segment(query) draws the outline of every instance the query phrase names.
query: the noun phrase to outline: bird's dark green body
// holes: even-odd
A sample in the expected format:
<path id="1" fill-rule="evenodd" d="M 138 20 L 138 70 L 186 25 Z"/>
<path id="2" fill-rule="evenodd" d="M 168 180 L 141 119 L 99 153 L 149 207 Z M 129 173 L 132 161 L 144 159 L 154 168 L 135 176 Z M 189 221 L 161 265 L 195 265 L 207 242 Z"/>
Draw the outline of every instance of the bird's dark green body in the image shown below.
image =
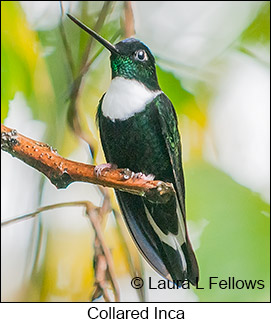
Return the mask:
<path id="1" fill-rule="evenodd" d="M 151 203 L 145 198 L 122 192 L 116 191 L 117 198 L 125 220 L 135 242 L 147 261 L 155 270 L 168 279 L 182 281 L 187 279 L 195 286 L 199 277 L 198 265 L 188 237 L 185 214 L 185 191 L 182 161 L 181 141 L 178 129 L 178 123 L 174 107 L 168 98 L 160 89 L 156 75 L 155 60 L 147 46 L 138 40 L 131 38 L 122 41 L 115 45 L 109 43 L 73 17 L 68 16 L 111 51 L 112 82 L 110 88 L 100 101 L 97 113 L 97 117 L 104 154 L 108 163 L 115 164 L 120 168 L 128 168 L 135 172 L 154 175 L 156 179 L 173 183 L 177 195 L 165 204 Z"/>
<path id="2" fill-rule="evenodd" d="M 182 214 L 185 214 L 185 193 L 184 180 L 181 159 L 181 144 L 175 111 L 170 101 L 162 92 L 140 112 L 125 120 L 116 120 L 112 121 L 109 117 L 105 117 L 102 112 L 102 99 L 98 107 L 97 116 L 103 148 L 107 162 L 117 165 L 121 168 L 128 168 L 136 172 L 142 172 L 146 174 L 153 174 L 158 179 L 174 184 L 176 192 L 181 191 L 179 206 Z M 173 234 L 177 235 L 181 229 L 178 219 L 176 199 L 165 204 L 154 204 L 140 197 L 126 193 L 117 192 L 117 197 L 127 224 L 137 245 L 148 260 L 152 257 L 151 265 L 165 277 L 169 274 L 174 281 L 189 278 L 192 283 L 197 282 L 195 276 L 179 269 L 184 266 L 181 259 L 175 254 L 175 250 L 162 241 L 150 223 L 146 214 L 146 207 L 158 228 L 166 235 Z M 186 241 L 181 247 L 189 267 L 195 265 L 196 263 L 187 234 Z M 162 129 L 163 125 L 161 113 L 170 127 L 170 132 L 164 133 Z M 172 166 L 173 160 L 177 160 L 175 172 L 178 176 L 178 185 L 176 184 L 174 170 Z M 182 225 L 186 226 L 185 221 L 181 221 Z M 176 273 L 173 268 L 177 269 Z"/>
<path id="3" fill-rule="evenodd" d="M 99 128 L 102 129 L 101 133 L 101 137 L 104 149 L 106 152 L 106 159 L 111 163 L 115 163 L 121 168 L 127 167 L 136 172 L 142 172 L 145 174 L 155 174 L 157 178 L 172 182 L 173 180 L 173 174 L 172 169 L 169 165 L 169 159 L 165 142 L 161 132 L 159 121 L 157 117 L 157 111 L 154 107 L 155 104 L 162 104 L 162 98 L 160 98 L 161 94 L 153 100 L 157 101 L 149 103 L 143 111 L 138 113 L 124 121 L 119 120 L 111 121 L 109 117 L 104 117 L 101 110 L 101 103 L 99 106 L 98 112 Z M 164 98 L 163 101 L 168 100 Z"/>

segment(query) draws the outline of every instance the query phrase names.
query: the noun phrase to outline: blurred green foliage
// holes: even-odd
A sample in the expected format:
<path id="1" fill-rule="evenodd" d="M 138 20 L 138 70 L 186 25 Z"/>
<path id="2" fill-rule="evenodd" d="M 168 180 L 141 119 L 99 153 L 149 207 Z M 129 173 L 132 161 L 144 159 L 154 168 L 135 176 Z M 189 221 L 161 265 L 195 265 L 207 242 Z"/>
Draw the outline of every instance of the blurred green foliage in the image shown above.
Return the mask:
<path id="1" fill-rule="evenodd" d="M 7 115 L 9 100 L 12 100 L 17 91 L 22 91 L 28 100 L 30 98 L 33 92 L 33 75 L 35 71 L 35 67 L 37 58 L 37 54 L 34 49 L 36 39 L 35 38 L 35 33 L 28 28 L 24 19 L 19 3 L 13 2 L 1 2 L 1 79 L 2 83 L 1 88 L 1 123 Z"/>
<path id="2" fill-rule="evenodd" d="M 268 204 L 262 201 L 259 195 L 233 181 L 229 176 L 204 162 L 192 161 L 186 166 L 187 208 L 190 220 L 196 221 L 204 218 L 208 223 L 200 238 L 200 247 L 197 252 L 201 275 L 199 286 L 205 288 L 204 290 L 196 290 L 200 301 L 221 302 L 243 302 L 268 301 L 270 293 L 270 274 L 269 270 L 270 258 L 270 220 L 268 216 L 270 210 Z M 264 280 L 265 289 L 220 289 L 217 285 L 209 289 L 209 277 L 218 277 L 218 281 L 233 277 L 237 280 Z"/>
<path id="3" fill-rule="evenodd" d="M 260 10 L 260 11 L 254 20 L 249 26 L 243 33 L 241 37 L 241 41 L 243 42 L 252 43 L 260 43 L 264 44 L 269 45 L 270 41 L 270 2 L 265 1 Z"/>
<path id="4" fill-rule="evenodd" d="M 170 99 L 178 115 L 184 115 L 188 116 L 192 120 L 194 120 L 200 124 L 198 125 L 204 126 L 206 121 L 205 113 L 201 111 L 197 103 L 196 104 L 195 96 L 191 93 L 186 90 L 182 85 L 181 81 L 172 73 L 168 71 L 162 69 L 161 67 L 157 66 L 157 74 L 159 82 L 161 88 L 167 95 Z"/>

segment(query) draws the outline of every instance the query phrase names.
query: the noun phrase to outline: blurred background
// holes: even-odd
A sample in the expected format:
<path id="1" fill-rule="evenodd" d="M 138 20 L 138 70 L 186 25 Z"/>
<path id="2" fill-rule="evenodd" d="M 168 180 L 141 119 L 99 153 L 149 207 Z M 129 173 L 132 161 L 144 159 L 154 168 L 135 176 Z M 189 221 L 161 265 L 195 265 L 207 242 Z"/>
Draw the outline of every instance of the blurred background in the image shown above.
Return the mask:
<path id="1" fill-rule="evenodd" d="M 269 301 L 270 293 L 270 199 L 270 140 L 270 2 L 266 1 L 174 1 L 145 2 L 104 1 L 1 1 L 1 122 L 27 136 L 50 144 L 64 157 L 77 161 L 96 164 L 104 162 L 95 120 L 96 109 L 99 100 L 110 84 L 110 72 L 109 53 L 65 16 L 65 12 L 70 12 L 110 41 L 116 42 L 133 34 L 149 46 L 156 58 L 158 76 L 161 87 L 176 107 L 182 139 L 187 202 L 187 216 L 190 235 L 200 265 L 200 290 L 134 290 L 129 283 L 135 273 L 145 279 L 152 277 L 154 282 L 162 279 L 146 263 L 137 252 L 119 215 L 112 190 L 100 191 L 94 184 L 74 183 L 64 190 L 58 190 L 38 172 L 1 151 L 1 208 L 2 220 L 33 212 L 39 207 L 62 202 L 88 200 L 101 207 L 105 195 L 110 194 L 113 211 L 104 218 L 102 225 L 105 240 L 113 256 L 115 275 L 120 288 L 120 300 L 127 301 L 258 302 Z M 95 276 L 93 264 L 95 234 L 81 207 L 68 207 L 41 213 L 38 218 L 3 227 L 1 231 L 1 289 L 2 301 L 89 301 L 95 289 Z M 265 287 L 261 289 L 209 289 L 208 285 L 211 275 L 227 280 L 229 276 L 241 280 L 263 280 Z M 91 145 L 91 154 L 86 141 Z"/>

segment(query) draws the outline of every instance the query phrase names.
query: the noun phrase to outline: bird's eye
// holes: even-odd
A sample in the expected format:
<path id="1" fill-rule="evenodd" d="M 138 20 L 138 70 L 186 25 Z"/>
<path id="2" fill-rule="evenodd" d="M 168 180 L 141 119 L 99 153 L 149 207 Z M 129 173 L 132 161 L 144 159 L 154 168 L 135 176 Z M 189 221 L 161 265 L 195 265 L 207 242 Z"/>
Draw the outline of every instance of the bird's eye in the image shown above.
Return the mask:
<path id="1" fill-rule="evenodd" d="M 135 52 L 134 55 L 136 60 L 142 61 L 146 61 L 148 58 L 147 54 L 146 54 L 145 50 L 139 50 Z"/>

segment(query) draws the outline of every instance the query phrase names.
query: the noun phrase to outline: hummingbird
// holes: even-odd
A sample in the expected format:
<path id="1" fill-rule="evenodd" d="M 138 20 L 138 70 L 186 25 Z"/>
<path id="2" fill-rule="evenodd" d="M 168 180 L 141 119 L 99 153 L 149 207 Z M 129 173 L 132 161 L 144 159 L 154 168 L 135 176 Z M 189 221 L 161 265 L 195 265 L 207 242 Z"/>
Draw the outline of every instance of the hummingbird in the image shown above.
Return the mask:
<path id="1" fill-rule="evenodd" d="M 67 14 L 69 18 L 104 46 L 111 54 L 110 58 L 112 74 L 111 84 L 108 90 L 99 101 L 97 112 L 97 118 L 102 146 L 107 163 L 99 166 L 109 168 L 116 164 L 119 168 L 128 168 L 145 178 L 156 178 L 163 181 L 172 183 L 176 193 L 167 203 L 154 203 L 143 197 L 124 192 L 115 191 L 116 196 L 126 224 L 137 247 L 150 266 L 163 277 L 174 282 L 182 282 L 186 280 L 196 286 L 199 279 L 199 270 L 196 258 L 189 239 L 186 220 L 185 199 L 185 187 L 182 163 L 182 150 L 177 117 L 175 110 L 169 98 L 164 94 L 159 85 L 156 72 L 155 59 L 150 50 L 143 42 L 134 38 L 127 38 L 114 45 L 109 42 L 70 14 Z M 97 174 L 100 170 L 98 165 Z"/>

